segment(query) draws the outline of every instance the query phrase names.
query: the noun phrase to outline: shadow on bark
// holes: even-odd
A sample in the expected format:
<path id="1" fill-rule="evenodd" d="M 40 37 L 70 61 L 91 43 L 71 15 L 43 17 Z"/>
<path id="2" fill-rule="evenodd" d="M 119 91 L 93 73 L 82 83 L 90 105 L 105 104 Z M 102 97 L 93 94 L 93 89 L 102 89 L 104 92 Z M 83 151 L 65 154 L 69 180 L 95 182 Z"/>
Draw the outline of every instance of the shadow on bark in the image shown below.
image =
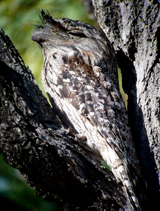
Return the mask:
<path id="1" fill-rule="evenodd" d="M 117 52 L 117 61 L 122 73 L 122 84 L 124 91 L 128 96 L 128 112 L 129 122 L 131 129 L 132 136 L 135 146 L 137 154 L 140 164 L 142 172 L 143 177 L 147 186 L 147 196 L 149 200 L 144 206 L 144 209 L 151 208 L 152 208 L 152 210 L 155 205 L 155 210 L 160 205 L 159 198 L 159 185 L 158 176 L 156 170 L 156 164 L 155 162 L 153 153 L 152 153 L 150 148 L 146 130 L 145 128 L 143 114 L 141 108 L 138 106 L 137 101 L 136 79 L 136 73 L 133 62 L 128 58 L 122 50 L 123 49 L 119 49 Z"/>

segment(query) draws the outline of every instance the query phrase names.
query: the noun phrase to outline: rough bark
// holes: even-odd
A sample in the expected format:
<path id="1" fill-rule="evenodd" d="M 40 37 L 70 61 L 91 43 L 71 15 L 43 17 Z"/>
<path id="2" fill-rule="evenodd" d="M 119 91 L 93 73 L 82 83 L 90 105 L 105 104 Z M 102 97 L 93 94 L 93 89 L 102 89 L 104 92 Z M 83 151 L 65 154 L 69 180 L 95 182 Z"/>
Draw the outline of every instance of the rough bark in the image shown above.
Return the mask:
<path id="1" fill-rule="evenodd" d="M 0 78 L 0 152 L 3 153 L 5 161 L 18 170 L 27 177 L 28 183 L 38 191 L 39 195 L 43 195 L 46 200 L 52 201 L 56 201 L 67 210 L 118 210 L 121 208 L 127 210 L 126 200 L 122 190 L 122 184 L 117 184 L 111 172 L 101 166 L 101 165 L 84 143 L 79 142 L 70 132 L 64 129 L 54 115 L 51 108 L 39 89 L 29 69 L 25 67 L 22 60 L 7 36 L 1 31 L 0 34 L 0 60 L 1 65 Z M 160 119 L 160 95 L 158 82 L 160 77 L 159 58 L 159 49 L 160 47 L 158 37 L 160 37 L 159 24 L 159 8 L 157 3 L 153 4 L 148 1 L 130 1 L 126 2 L 101 0 L 93 0 L 93 3 L 98 21 L 103 30 L 114 46 L 122 73 L 123 77 L 123 87 L 128 96 L 128 109 L 131 127 L 144 177 L 147 184 L 150 197 L 147 204 L 157 208 L 158 200 L 158 177 L 160 169 L 159 165 L 160 155 L 159 149 L 160 139 L 158 131 Z M 155 200 L 153 205 L 152 197 Z"/>
<path id="2" fill-rule="evenodd" d="M 0 66 L 1 64 L 0 76 L 0 152 L 3 153 L 5 161 L 26 176 L 29 184 L 37 190 L 39 195 L 43 195 L 46 200 L 52 201 L 56 201 L 67 210 L 117 210 L 126 205 L 126 200 L 123 194 L 122 188 L 122 184 L 117 184 L 113 175 L 108 169 L 104 168 L 83 142 L 79 142 L 70 132 L 65 130 L 54 115 L 52 109 L 38 87 L 29 69 L 25 67 L 23 61 L 7 36 L 1 30 L 0 35 Z"/>
<path id="3" fill-rule="evenodd" d="M 160 14 L 158 1 L 150 1 L 146 0 L 140 1 L 122 1 L 92 0 L 95 9 L 95 13 L 99 24 L 109 39 L 113 44 L 114 47 L 117 52 L 117 60 L 122 72 L 123 88 L 128 95 L 128 111 L 131 129 L 137 149 L 137 151 L 143 172 L 143 176 L 146 181 L 150 198 L 158 202 L 159 194 L 160 172 L 160 108 L 160 92 L 159 88 L 160 78 L 160 54 L 159 50 L 160 46 Z"/>

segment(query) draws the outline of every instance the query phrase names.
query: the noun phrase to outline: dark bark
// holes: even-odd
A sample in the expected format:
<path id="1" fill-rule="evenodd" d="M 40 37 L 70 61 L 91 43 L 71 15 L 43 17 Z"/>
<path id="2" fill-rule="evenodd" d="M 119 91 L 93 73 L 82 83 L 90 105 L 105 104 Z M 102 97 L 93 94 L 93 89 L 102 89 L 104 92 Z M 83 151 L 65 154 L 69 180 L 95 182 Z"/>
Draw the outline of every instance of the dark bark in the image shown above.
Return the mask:
<path id="1" fill-rule="evenodd" d="M 160 137 L 159 133 L 160 129 L 160 92 L 159 88 L 160 72 L 160 60 L 159 62 L 160 54 L 159 50 L 160 30 L 160 14 L 158 1 L 149 1 L 145 0 L 141 1 L 122 1 L 92 0 L 95 8 L 95 13 L 99 24 L 113 45 L 117 53 L 118 64 L 121 69 L 122 74 L 123 86 L 124 91 L 128 94 L 128 114 L 133 137 L 143 172 L 143 176 L 147 184 L 149 197 L 153 199 L 152 205 L 159 202 L 160 165 Z"/>
<path id="2" fill-rule="evenodd" d="M 117 210 L 126 204 L 122 189 L 122 184 L 117 185 L 115 179 L 110 171 L 103 167 L 97 159 L 84 144 L 80 142 L 62 127 L 60 123 L 54 115 L 52 109 L 38 87 L 29 69 L 25 67 L 23 61 L 7 36 L 1 30 L 0 35 L 0 50 L 1 48 L 0 56 L 1 60 L 0 63 L 1 67 L 0 76 L 0 134 L 0 151 L 3 155 L 5 161 L 26 176 L 28 183 L 38 191 L 39 195 L 43 195 L 46 200 L 52 201 L 56 201 L 62 206 L 68 210 Z"/>
<path id="3" fill-rule="evenodd" d="M 25 175 L 30 185 L 34 187 L 38 191 L 39 195 L 43 195 L 46 200 L 52 201 L 56 201 L 67 210 L 118 210 L 121 208 L 127 210 L 126 200 L 122 190 L 122 184 L 117 184 L 111 172 L 103 167 L 83 142 L 78 141 L 70 132 L 64 129 L 53 113 L 52 109 L 38 87 L 29 69 L 25 67 L 24 63 L 7 36 L 1 31 L 0 34 L 0 58 L 1 62 L 0 77 L 0 152 L 3 153 L 5 161 Z M 159 24 L 159 8 L 157 3 L 152 4 L 147 1 L 129 1 L 127 3 L 116 1 L 103 1 L 93 0 L 96 15 L 99 23 L 103 30 L 114 46 L 122 73 L 123 77 L 123 88 L 129 97 L 128 102 L 128 110 L 131 128 L 137 151 L 150 196 L 146 207 L 152 204 L 152 209 L 157 208 L 159 201 L 158 184 L 159 180 L 160 146 L 159 128 L 160 116 L 160 103 L 159 80 L 160 76 L 159 59 L 159 39 L 160 35 Z"/>

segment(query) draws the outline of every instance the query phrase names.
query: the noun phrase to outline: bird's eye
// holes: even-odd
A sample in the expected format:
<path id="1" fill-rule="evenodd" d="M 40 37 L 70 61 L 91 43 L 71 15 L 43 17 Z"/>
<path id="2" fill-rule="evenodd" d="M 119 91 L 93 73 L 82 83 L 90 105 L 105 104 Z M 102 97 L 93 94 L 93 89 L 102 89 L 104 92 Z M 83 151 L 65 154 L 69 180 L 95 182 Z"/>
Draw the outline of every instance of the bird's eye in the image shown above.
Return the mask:
<path id="1" fill-rule="evenodd" d="M 75 32 L 69 32 L 68 34 L 79 37 L 87 37 L 84 33 L 77 31 L 73 31 Z"/>

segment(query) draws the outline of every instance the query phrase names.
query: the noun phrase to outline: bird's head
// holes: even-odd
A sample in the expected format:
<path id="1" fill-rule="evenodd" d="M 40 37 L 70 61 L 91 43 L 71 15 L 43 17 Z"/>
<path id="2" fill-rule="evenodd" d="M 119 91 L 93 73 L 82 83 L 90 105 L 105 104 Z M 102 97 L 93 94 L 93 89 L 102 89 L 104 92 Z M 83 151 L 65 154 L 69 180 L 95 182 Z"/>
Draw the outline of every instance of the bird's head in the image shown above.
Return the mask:
<path id="1" fill-rule="evenodd" d="M 72 20 L 67 18 L 53 19 L 47 12 L 46 14 L 43 9 L 40 16 L 43 24 L 36 28 L 32 35 L 32 40 L 37 42 L 41 48 L 43 53 L 44 59 L 48 59 L 52 58 L 53 59 L 53 55 L 57 55 L 54 58 L 66 58 L 66 60 L 72 60 L 76 59 L 78 63 L 82 63 L 82 62 L 77 60 L 83 60 L 84 64 L 92 66 L 91 67 L 97 66 L 95 67 L 100 67 L 103 72 L 107 72 L 111 78 L 115 80 L 115 75 L 117 75 L 117 67 L 114 50 L 110 42 L 103 32 L 100 31 L 90 25 L 77 20 Z M 116 77 L 117 82 L 119 81 Z"/>

